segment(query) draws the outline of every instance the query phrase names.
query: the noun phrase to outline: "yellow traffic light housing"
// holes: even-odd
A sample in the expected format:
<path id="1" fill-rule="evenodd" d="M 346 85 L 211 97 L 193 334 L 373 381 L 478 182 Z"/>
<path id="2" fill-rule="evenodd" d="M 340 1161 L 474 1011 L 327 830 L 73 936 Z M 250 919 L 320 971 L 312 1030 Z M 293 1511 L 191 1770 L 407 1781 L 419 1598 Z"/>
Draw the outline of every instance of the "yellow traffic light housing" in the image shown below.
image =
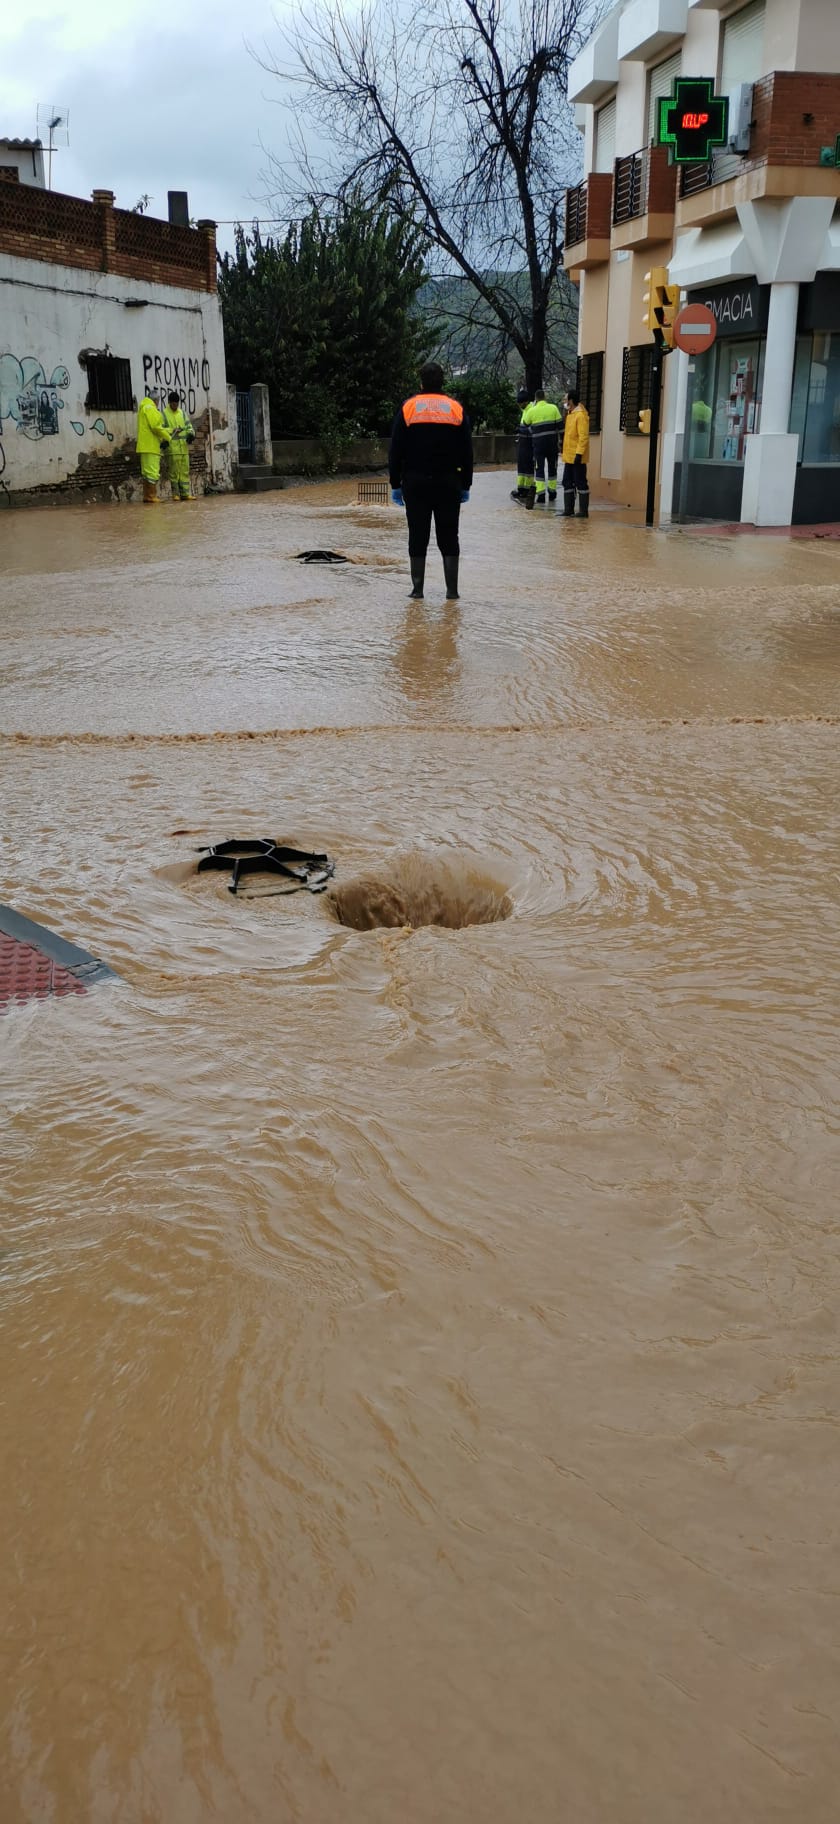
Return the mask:
<path id="1" fill-rule="evenodd" d="M 658 329 L 662 329 L 665 345 L 669 347 L 673 346 L 673 321 L 680 308 L 680 286 L 669 283 L 668 267 L 653 267 L 645 276 L 649 288 L 644 295 L 644 325 L 652 333 Z"/>
<path id="2" fill-rule="evenodd" d="M 661 316 L 658 316 L 658 321 L 663 331 L 666 347 L 673 347 L 673 323 L 680 309 L 681 289 L 679 285 L 667 283 L 664 288 L 664 297 L 661 307 Z"/>
<path id="3" fill-rule="evenodd" d="M 660 324 L 656 312 L 663 307 L 663 300 L 668 287 L 668 268 L 663 266 L 653 268 L 644 275 L 649 287 L 643 298 L 645 308 L 644 321 L 645 327 L 652 333 Z"/>
<path id="4" fill-rule="evenodd" d="M 639 411 L 638 425 L 640 434 L 648 436 L 651 434 L 651 408 L 646 408 Z"/>

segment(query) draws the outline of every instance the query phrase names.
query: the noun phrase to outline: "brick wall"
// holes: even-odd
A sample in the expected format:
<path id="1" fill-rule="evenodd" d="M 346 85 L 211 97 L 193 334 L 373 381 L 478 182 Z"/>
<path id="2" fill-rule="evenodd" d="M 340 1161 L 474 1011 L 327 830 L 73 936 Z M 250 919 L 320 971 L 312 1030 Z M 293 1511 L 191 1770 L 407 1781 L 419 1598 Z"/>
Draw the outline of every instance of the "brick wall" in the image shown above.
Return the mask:
<path id="1" fill-rule="evenodd" d="M 593 173 L 582 184 L 566 191 L 566 226 L 565 235 L 566 245 L 570 246 L 583 239 L 609 239 L 612 225 L 612 189 L 613 179 L 611 173 Z M 585 235 L 581 236 L 579 231 L 573 241 L 569 231 L 575 227 L 574 199 L 585 196 Z M 574 200 L 570 211 L 570 198 Z"/>
<path id="2" fill-rule="evenodd" d="M 139 495 L 141 485 L 140 462 L 131 442 L 109 455 L 81 455 L 76 467 L 61 479 L 15 491 L 10 497 L 15 505 L 72 502 L 83 500 L 111 501 L 116 494 L 124 498 Z M 201 492 L 209 479 L 204 438 L 199 436 L 191 448 L 190 469 L 195 492 Z M 161 466 L 162 483 L 169 479 L 165 457 Z"/>
<path id="3" fill-rule="evenodd" d="M 669 163 L 667 146 L 653 146 L 648 149 L 647 156 L 648 162 L 646 211 L 659 214 L 673 213 L 676 205 L 676 190 L 677 168 Z"/>
<path id="4" fill-rule="evenodd" d="M 840 74 L 777 71 L 763 78 L 755 85 L 753 97 L 753 128 L 748 156 L 742 169 L 748 170 L 765 163 L 774 166 L 802 166 L 819 167 L 820 148 L 824 145 L 834 146 L 840 125 Z"/>
<path id="5" fill-rule="evenodd" d="M 216 290 L 215 230 L 210 224 L 194 230 L 114 208 L 110 192 L 97 192 L 93 202 L 25 185 L 4 184 L 0 186 L 0 253 L 88 270 L 110 272 L 139 281 L 206 291 Z"/>

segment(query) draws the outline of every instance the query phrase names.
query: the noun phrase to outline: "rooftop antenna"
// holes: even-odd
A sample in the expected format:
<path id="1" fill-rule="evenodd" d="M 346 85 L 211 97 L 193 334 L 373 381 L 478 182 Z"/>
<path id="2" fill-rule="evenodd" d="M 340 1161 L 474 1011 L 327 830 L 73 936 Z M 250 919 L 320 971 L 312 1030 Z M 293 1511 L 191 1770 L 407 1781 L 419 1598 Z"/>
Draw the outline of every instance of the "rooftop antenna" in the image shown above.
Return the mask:
<path id="1" fill-rule="evenodd" d="M 37 104 L 37 129 L 38 137 L 42 142 L 46 134 L 48 142 L 48 180 L 47 187 L 51 190 L 52 157 L 54 148 L 69 145 L 69 107 L 53 104 Z"/>

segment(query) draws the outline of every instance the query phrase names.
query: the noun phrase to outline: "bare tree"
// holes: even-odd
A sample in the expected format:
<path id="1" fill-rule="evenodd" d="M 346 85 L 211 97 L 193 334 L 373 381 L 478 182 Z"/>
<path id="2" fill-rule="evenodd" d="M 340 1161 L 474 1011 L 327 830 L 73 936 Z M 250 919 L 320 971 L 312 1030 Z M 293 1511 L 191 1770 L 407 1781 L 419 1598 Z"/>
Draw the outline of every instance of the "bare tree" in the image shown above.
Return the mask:
<path id="1" fill-rule="evenodd" d="M 411 216 L 439 257 L 440 277 L 460 271 L 473 288 L 472 324 L 492 325 L 521 358 L 529 386 L 539 385 L 563 308 L 558 309 L 565 186 L 573 180 L 579 155 L 566 92 L 568 66 L 592 30 L 600 0 L 421 0 L 416 8 L 401 0 L 298 0 L 298 9 L 282 37 L 283 57 L 262 60 L 287 85 L 297 125 L 290 141 L 293 176 L 275 159 L 277 187 L 323 205 L 354 189 Z M 312 127 L 325 150 L 312 154 Z"/>

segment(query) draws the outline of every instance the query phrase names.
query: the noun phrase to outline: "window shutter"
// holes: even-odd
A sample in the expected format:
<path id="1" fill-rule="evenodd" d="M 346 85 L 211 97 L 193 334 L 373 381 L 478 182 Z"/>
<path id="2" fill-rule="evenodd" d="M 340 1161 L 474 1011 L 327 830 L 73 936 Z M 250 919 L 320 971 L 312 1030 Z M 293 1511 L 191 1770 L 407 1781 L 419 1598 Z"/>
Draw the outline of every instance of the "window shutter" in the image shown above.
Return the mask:
<path id="1" fill-rule="evenodd" d="M 741 83 L 755 83 L 763 73 L 763 52 L 765 0 L 752 0 L 749 4 L 724 21 L 722 36 L 720 92 L 726 96 Z"/>
<path id="2" fill-rule="evenodd" d="M 613 172 L 615 156 L 616 118 L 616 101 L 615 97 L 596 112 L 595 121 L 594 163 L 593 170 L 597 173 Z"/>
<path id="3" fill-rule="evenodd" d="M 590 433 L 594 436 L 601 433 L 604 352 L 598 352 L 578 357 L 577 368 L 577 390 L 582 404 L 588 413 Z"/>
<path id="4" fill-rule="evenodd" d="M 640 412 L 650 406 L 651 372 L 653 349 L 652 343 L 624 347 L 623 354 L 619 428 L 628 435 L 639 435 L 638 417 Z"/>
<path id="5" fill-rule="evenodd" d="M 658 123 L 658 104 L 660 99 L 671 95 L 673 82 L 681 73 L 681 52 L 678 51 L 649 72 L 648 106 L 648 144 L 656 142 Z"/>

